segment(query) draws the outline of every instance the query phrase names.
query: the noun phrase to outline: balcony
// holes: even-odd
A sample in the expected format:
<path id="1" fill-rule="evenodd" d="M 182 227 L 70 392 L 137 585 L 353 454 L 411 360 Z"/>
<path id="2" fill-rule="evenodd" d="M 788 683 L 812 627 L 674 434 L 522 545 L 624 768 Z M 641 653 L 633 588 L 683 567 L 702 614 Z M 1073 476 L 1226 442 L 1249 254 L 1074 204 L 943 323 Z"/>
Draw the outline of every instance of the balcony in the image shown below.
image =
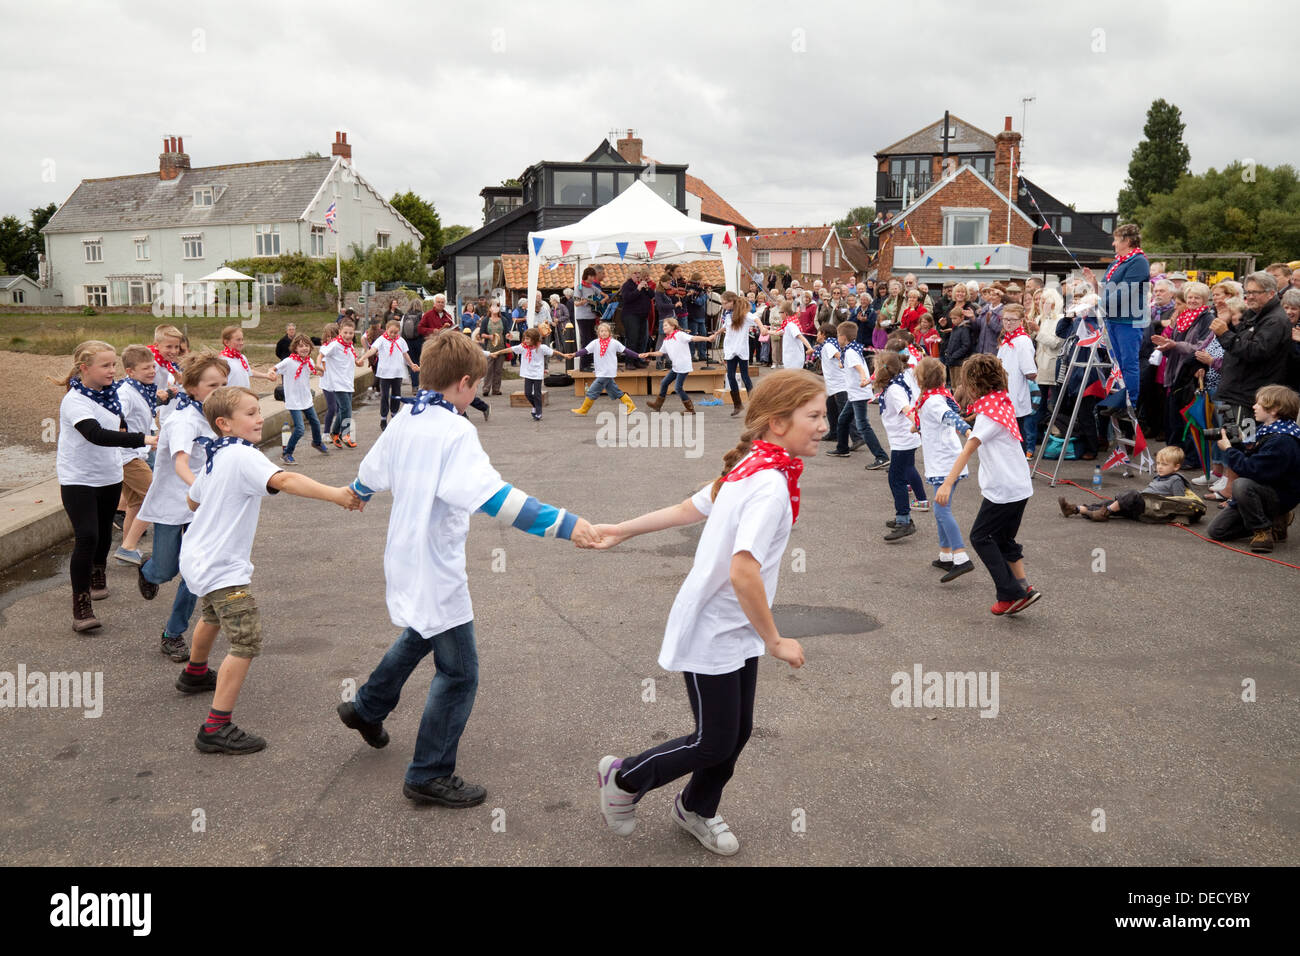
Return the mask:
<path id="1" fill-rule="evenodd" d="M 914 272 L 947 273 L 952 271 L 975 274 L 975 263 L 979 264 L 979 271 L 991 271 L 996 274 L 1024 274 L 1028 272 L 1030 252 L 1028 248 L 1005 244 L 982 244 L 978 245 L 923 246 L 926 255 L 921 255 L 921 246 L 899 246 L 894 249 L 892 272 L 897 273 Z"/>
<path id="2" fill-rule="evenodd" d="M 909 201 L 927 190 L 934 184 L 929 175 L 888 175 L 883 173 L 878 175 L 878 187 L 881 191 L 879 198 L 899 200 L 903 199 L 904 189 L 904 183 L 907 187 L 907 197 Z"/>

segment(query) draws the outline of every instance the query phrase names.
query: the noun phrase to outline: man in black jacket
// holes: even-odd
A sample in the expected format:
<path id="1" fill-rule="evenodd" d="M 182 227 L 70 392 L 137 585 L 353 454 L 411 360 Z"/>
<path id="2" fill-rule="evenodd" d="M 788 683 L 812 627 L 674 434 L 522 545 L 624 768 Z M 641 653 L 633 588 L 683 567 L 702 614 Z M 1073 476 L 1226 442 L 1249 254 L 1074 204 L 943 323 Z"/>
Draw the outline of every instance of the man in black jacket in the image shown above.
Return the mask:
<path id="1" fill-rule="evenodd" d="M 1248 309 L 1234 328 L 1218 317 L 1209 325 L 1223 349 L 1220 386 L 1215 396 L 1216 405 L 1224 406 L 1224 413 L 1229 420 L 1238 424 L 1253 420 L 1252 406 L 1258 389 L 1266 385 L 1286 383 L 1289 348 L 1290 323 L 1276 294 L 1276 279 L 1266 271 L 1249 274 L 1244 281 L 1244 295 Z"/>

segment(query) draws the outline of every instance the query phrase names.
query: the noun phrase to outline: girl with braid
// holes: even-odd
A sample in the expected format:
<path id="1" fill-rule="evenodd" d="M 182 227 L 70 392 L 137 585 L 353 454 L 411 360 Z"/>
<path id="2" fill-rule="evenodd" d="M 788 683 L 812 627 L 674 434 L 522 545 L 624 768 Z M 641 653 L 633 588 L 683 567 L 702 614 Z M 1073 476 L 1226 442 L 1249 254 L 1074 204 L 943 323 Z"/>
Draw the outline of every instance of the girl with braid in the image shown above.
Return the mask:
<path id="1" fill-rule="evenodd" d="M 759 658 L 765 652 L 797 669 L 805 662 L 799 642 L 780 636 L 771 609 L 785 547 L 800 508 L 799 477 L 804 466 L 799 456 L 812 457 L 827 429 L 824 385 L 817 376 L 802 370 L 782 370 L 764 378 L 751 395 L 739 443 L 724 458 L 721 476 L 681 503 L 618 524 L 597 527 L 601 550 L 640 534 L 706 521 L 691 569 L 670 611 L 658 664 L 683 673 L 696 727 L 692 732 L 631 757 L 603 756 L 598 765 L 601 810 L 609 827 L 622 836 L 634 830 L 636 803 L 647 793 L 690 773 L 690 780 L 673 802 L 672 819 L 713 853 L 729 856 L 739 851 L 738 841 L 718 812 L 722 792 L 751 733 Z"/>

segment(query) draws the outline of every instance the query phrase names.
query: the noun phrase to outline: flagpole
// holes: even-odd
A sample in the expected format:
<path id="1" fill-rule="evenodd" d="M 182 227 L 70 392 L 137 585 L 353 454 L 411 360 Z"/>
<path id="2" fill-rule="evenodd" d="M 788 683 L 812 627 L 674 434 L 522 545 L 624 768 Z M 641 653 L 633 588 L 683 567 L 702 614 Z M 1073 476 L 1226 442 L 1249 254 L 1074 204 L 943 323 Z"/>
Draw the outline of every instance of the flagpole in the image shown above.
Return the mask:
<path id="1" fill-rule="evenodd" d="M 336 237 L 336 313 L 341 316 L 343 309 L 343 292 L 341 284 L 341 264 L 340 255 L 341 233 L 335 227 L 334 223 L 330 223 L 330 228 Z M 336 179 L 332 184 L 333 196 L 335 204 L 335 220 L 337 220 L 337 200 L 340 196 Z"/>

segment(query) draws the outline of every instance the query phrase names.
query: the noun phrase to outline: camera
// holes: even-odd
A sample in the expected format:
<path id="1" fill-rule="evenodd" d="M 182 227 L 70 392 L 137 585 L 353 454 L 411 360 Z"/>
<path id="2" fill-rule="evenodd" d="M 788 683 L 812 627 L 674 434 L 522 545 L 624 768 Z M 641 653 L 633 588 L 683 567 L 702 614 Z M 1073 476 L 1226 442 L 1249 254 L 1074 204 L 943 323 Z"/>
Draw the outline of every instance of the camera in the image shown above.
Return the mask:
<path id="1" fill-rule="evenodd" d="M 1207 427 L 1202 435 L 1209 441 L 1216 442 L 1222 437 L 1226 437 L 1231 443 L 1240 443 L 1242 439 L 1242 429 L 1239 423 L 1231 420 L 1223 420 L 1213 427 Z"/>

